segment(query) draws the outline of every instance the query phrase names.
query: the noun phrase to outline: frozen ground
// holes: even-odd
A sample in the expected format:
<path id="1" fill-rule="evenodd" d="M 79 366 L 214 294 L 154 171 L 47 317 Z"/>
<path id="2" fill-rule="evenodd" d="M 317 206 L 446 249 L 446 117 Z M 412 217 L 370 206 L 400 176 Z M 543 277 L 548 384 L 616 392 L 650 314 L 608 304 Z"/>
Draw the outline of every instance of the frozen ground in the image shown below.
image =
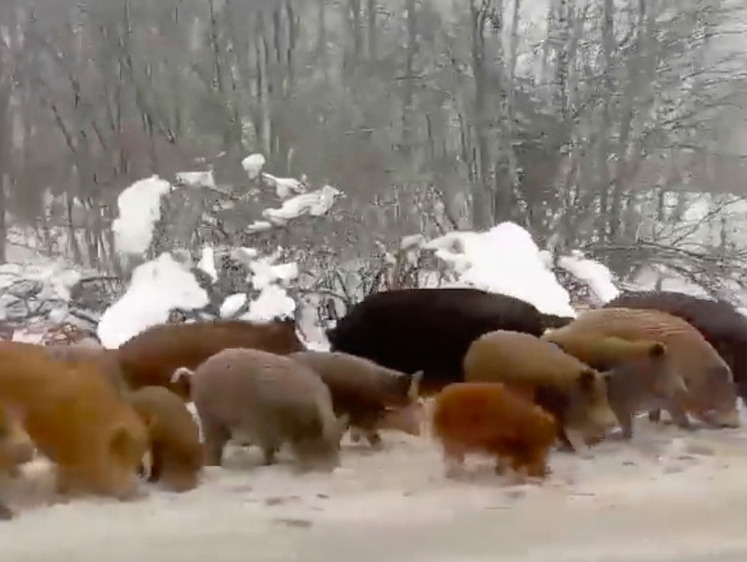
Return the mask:
<path id="1" fill-rule="evenodd" d="M 653 427 L 641 419 L 633 445 L 612 440 L 597 447 L 594 458 L 586 460 L 558 452 L 552 457 L 553 476 L 542 487 L 510 486 L 493 475 L 488 461 L 471 459 L 468 475 L 458 481 L 445 479 L 439 450 L 429 437 L 386 436 L 387 450 L 377 453 L 346 441 L 342 467 L 332 474 L 294 475 L 289 465 L 253 467 L 258 458 L 251 452 L 236 450 L 231 455 L 229 468 L 208 470 L 199 489 L 181 495 L 149 490 L 149 496 L 130 504 L 91 500 L 49 507 L 29 505 L 48 495 L 49 477 L 44 464 L 29 466 L 29 480 L 14 490 L 15 506 L 23 509 L 16 520 L 0 525 L 3 560 L 17 562 L 53 560 L 57 562 L 194 561 L 368 561 L 491 562 L 498 560 L 547 562 L 658 561 L 747 561 L 747 537 L 744 532 L 744 516 L 747 511 L 747 430 L 700 431 L 688 436 L 672 427 Z"/>

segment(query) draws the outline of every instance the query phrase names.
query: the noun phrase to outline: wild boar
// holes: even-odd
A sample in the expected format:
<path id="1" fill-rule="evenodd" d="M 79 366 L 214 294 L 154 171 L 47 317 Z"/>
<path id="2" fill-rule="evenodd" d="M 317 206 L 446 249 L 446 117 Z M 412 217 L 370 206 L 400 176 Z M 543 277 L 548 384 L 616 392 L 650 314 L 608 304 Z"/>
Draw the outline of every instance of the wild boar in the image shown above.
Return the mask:
<path id="1" fill-rule="evenodd" d="M 448 475 L 454 475 L 463 462 L 467 453 L 482 453 L 497 456 L 496 472 L 501 473 L 505 468 L 504 460 L 509 460 L 512 469 L 517 472 L 525 471 L 527 476 L 545 478 L 549 472 L 547 457 L 558 431 L 555 418 L 541 407 L 513 392 L 502 383 L 492 382 L 467 382 L 448 385 L 436 396 L 433 417 L 433 433 L 443 446 Z"/>
<path id="2" fill-rule="evenodd" d="M 565 353 L 557 346 L 529 334 L 499 330 L 484 335 L 475 340 L 465 356 L 464 365 L 465 376 L 468 382 L 502 382 L 514 390 L 533 397 L 535 402 L 554 415 L 559 423 L 561 440 L 576 451 L 585 450 L 585 444 L 602 438 L 609 429 L 617 425 L 617 420 L 609 404 L 603 375 L 577 359 Z"/>
<path id="3" fill-rule="evenodd" d="M 347 415 L 337 419 L 334 413 L 330 391 L 318 375 L 304 365 L 287 357 L 255 349 L 226 349 L 209 358 L 196 369 L 191 376 L 192 397 L 197 410 L 205 441 L 208 466 L 221 464 L 223 448 L 230 438 L 240 443 L 251 443 L 260 447 L 264 454 L 266 464 L 273 464 L 279 448 L 286 443 L 292 447 L 301 470 L 331 470 L 339 465 L 340 439 L 348 424 Z"/>
<path id="4" fill-rule="evenodd" d="M 336 415 L 348 414 L 352 427 L 362 431 L 372 446 L 377 447 L 381 446 L 381 437 L 376 429 L 385 427 L 399 430 L 412 434 L 420 434 L 420 424 L 415 421 L 424 419 L 423 405 L 418 398 L 418 385 L 422 375 L 422 371 L 410 375 L 380 366 L 372 361 L 340 352 L 303 351 L 290 354 L 289 357 L 304 364 L 318 374 L 330 390 Z"/>

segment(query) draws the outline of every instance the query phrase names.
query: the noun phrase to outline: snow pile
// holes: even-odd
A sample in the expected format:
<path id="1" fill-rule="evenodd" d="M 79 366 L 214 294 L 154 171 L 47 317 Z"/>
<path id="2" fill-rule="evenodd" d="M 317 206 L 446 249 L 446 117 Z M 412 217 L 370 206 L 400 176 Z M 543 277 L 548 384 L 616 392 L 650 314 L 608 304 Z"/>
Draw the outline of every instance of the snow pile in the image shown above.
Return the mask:
<path id="1" fill-rule="evenodd" d="M 256 180 L 259 176 L 266 162 L 265 157 L 261 154 L 251 154 L 242 160 L 242 166 L 247 173 L 250 180 Z"/>
<path id="2" fill-rule="evenodd" d="M 293 197 L 284 201 L 280 208 L 266 209 L 261 214 L 267 221 L 257 221 L 248 228 L 256 230 L 264 230 L 276 226 L 284 226 L 290 221 L 306 215 L 313 217 L 319 217 L 327 213 L 333 205 L 337 197 L 341 195 L 341 191 L 329 185 L 325 185 L 320 189 Z"/>
<path id="3" fill-rule="evenodd" d="M 181 172 L 176 174 L 175 179 L 175 184 L 195 188 L 199 188 L 206 187 L 212 189 L 217 189 L 212 171 L 193 171 L 191 172 Z"/>
<path id="4" fill-rule="evenodd" d="M 119 216 L 113 221 L 112 228 L 114 232 L 116 248 L 121 254 L 140 255 L 145 253 L 151 244 L 153 236 L 153 229 L 161 216 L 161 197 L 170 192 L 172 188 L 170 183 L 154 175 L 154 176 L 136 182 L 122 192 L 118 198 L 118 206 Z"/>
<path id="5" fill-rule="evenodd" d="M 435 250 L 435 257 L 446 263 L 458 276 L 455 286 L 471 286 L 491 292 L 504 294 L 521 299 L 534 305 L 543 313 L 575 318 L 575 312 L 570 303 L 570 295 L 558 282 L 551 270 L 548 256 L 541 252 L 527 231 L 514 223 L 504 222 L 485 232 L 451 232 L 424 245 L 425 249 Z"/>
<path id="6" fill-rule="evenodd" d="M 558 267 L 564 269 L 574 277 L 587 285 L 592 295 L 593 305 L 601 305 L 613 299 L 618 296 L 620 292 L 614 283 L 613 276 L 609 269 L 601 263 L 585 258 L 583 254 L 579 251 L 572 251 L 570 256 L 560 256 L 557 262 Z"/>
<path id="7" fill-rule="evenodd" d="M 296 309 L 296 302 L 287 294 L 287 289 L 291 282 L 297 279 L 299 274 L 298 265 L 294 262 L 276 264 L 278 253 L 250 262 L 251 276 L 251 283 L 254 289 L 259 291 L 259 295 L 249 303 L 248 311 L 239 318 L 255 322 L 266 322 L 278 318 L 294 317 Z"/>
<path id="8" fill-rule="evenodd" d="M 196 310 L 208 305 L 208 294 L 197 282 L 193 274 L 183 265 L 179 263 L 168 253 L 163 253 L 156 259 L 138 266 L 133 272 L 129 287 L 123 296 L 106 310 L 102 316 L 97 330 L 99 339 L 104 347 L 115 348 L 147 328 L 154 325 L 167 322 L 171 309 Z"/>

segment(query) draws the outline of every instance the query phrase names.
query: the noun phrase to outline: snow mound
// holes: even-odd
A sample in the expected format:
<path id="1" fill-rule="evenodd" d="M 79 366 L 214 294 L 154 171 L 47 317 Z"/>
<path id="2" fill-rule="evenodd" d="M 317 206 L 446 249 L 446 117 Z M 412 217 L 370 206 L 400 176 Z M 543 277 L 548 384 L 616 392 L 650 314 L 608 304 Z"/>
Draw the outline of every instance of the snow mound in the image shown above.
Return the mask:
<path id="1" fill-rule="evenodd" d="M 248 156 L 242 160 L 242 166 L 246 172 L 250 180 L 254 180 L 258 178 L 266 162 L 265 158 L 262 154 L 256 153 Z"/>
<path id="2" fill-rule="evenodd" d="M 103 313 L 97 330 L 99 339 L 104 347 L 115 348 L 144 330 L 154 325 L 167 322 L 171 309 L 193 310 L 199 309 L 207 305 L 209 301 L 207 293 L 199 285 L 193 274 L 187 270 L 185 266 L 179 263 L 168 253 L 163 253 L 156 259 L 138 266 L 133 272 L 129 287 L 123 296 Z"/>
<path id="3" fill-rule="evenodd" d="M 217 188 L 212 171 L 192 171 L 190 172 L 181 172 L 176 174 L 175 179 L 175 183 L 189 187 L 206 187 L 212 189 L 217 189 Z"/>
<path id="4" fill-rule="evenodd" d="M 503 222 L 485 232 L 452 232 L 426 243 L 423 248 L 435 250 L 435 257 L 446 263 L 459 277 L 451 286 L 469 286 L 495 293 L 501 293 L 521 299 L 534 305 L 543 313 L 575 318 L 576 314 L 570 303 L 570 295 L 558 282 L 551 270 L 549 261 L 525 229 L 511 222 Z"/>
<path id="5" fill-rule="evenodd" d="M 161 198 L 173 188 L 170 183 L 155 175 L 151 177 L 137 181 L 123 191 L 118 198 L 118 206 L 119 216 L 113 221 L 112 228 L 115 238 L 115 244 L 118 251 L 123 254 L 136 255 L 142 255 L 149 247 L 152 241 L 154 225 L 161 219 Z"/>
<path id="6" fill-rule="evenodd" d="M 285 225 L 291 220 L 307 215 L 314 217 L 318 217 L 327 213 L 333 205 L 335 200 L 341 193 L 341 191 L 329 185 L 326 185 L 317 190 L 299 195 L 286 200 L 280 208 L 270 209 L 266 209 L 262 212 L 262 216 L 274 225 L 279 226 Z"/>
<path id="7" fill-rule="evenodd" d="M 601 305 L 613 299 L 619 295 L 620 291 L 615 285 L 611 271 L 604 265 L 596 261 L 588 259 L 580 251 L 574 250 L 571 255 L 559 257 L 557 265 L 568 272 L 576 278 L 584 282 L 592 293 L 595 301 L 594 305 Z"/>
<path id="8" fill-rule="evenodd" d="M 294 194 L 302 194 L 306 192 L 306 185 L 300 180 L 293 178 L 280 178 L 267 173 L 262 173 L 262 179 L 275 188 L 276 194 L 280 199 L 285 199 Z"/>
<path id="9" fill-rule="evenodd" d="M 236 293 L 227 297 L 222 304 L 219 311 L 220 318 L 230 318 L 236 315 L 239 311 L 246 303 L 248 299 L 247 295 L 244 293 Z"/>
<path id="10" fill-rule="evenodd" d="M 215 263 L 215 254 L 214 249 L 210 246 L 204 246 L 201 253 L 201 258 L 197 265 L 197 267 L 208 275 L 215 283 L 219 278 Z"/>
<path id="11" fill-rule="evenodd" d="M 287 293 L 284 288 L 274 284 L 269 284 L 262 289 L 258 297 L 250 303 L 248 312 L 240 317 L 241 319 L 256 322 L 269 322 L 275 319 L 286 318 L 293 318 L 296 308 L 296 303 Z"/>

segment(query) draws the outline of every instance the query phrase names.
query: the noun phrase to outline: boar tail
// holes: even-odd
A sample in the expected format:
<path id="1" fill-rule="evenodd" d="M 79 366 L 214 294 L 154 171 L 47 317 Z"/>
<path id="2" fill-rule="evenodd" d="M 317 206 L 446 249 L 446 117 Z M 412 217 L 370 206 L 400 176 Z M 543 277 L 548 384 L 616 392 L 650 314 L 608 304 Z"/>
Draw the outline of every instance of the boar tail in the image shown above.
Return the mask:
<path id="1" fill-rule="evenodd" d="M 184 376 L 191 377 L 195 372 L 186 367 L 180 367 L 175 370 L 170 379 L 170 383 L 174 384 L 180 381 Z"/>

